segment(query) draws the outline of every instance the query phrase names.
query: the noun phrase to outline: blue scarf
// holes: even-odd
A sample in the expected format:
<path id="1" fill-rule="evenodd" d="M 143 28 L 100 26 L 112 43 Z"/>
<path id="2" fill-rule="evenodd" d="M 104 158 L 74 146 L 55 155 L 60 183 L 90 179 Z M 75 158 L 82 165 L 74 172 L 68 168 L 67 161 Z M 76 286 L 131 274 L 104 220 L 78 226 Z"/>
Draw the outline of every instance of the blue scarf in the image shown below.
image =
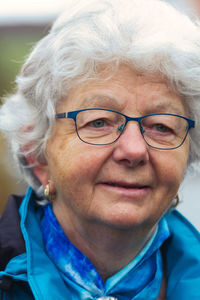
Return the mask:
<path id="1" fill-rule="evenodd" d="M 125 267 L 104 282 L 89 259 L 72 244 L 64 233 L 53 212 L 51 204 L 48 204 L 44 209 L 44 217 L 41 223 L 41 228 L 43 236 L 45 249 L 47 254 L 57 267 L 61 277 L 68 287 L 73 299 L 88 300 L 93 299 L 97 299 L 101 297 L 113 297 L 120 300 L 141 300 L 141 299 L 156 300 L 159 295 L 163 274 L 162 256 L 160 248 L 163 243 L 170 235 L 167 223 L 164 217 L 159 222 L 156 232 L 139 254 Z"/>

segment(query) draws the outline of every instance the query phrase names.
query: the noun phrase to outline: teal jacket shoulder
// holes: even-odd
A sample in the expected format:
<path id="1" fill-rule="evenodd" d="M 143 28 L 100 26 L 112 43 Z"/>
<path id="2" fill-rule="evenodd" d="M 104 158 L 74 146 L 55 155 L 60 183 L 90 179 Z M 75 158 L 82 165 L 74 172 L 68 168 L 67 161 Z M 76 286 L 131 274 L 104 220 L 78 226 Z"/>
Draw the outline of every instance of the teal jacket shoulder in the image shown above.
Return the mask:
<path id="1" fill-rule="evenodd" d="M 166 265 L 167 285 L 167 299 L 174 300 L 180 299 L 182 300 L 191 299 L 195 300 L 200 299 L 200 234 L 194 226 L 180 213 L 176 209 L 171 212 L 165 215 L 167 221 L 171 235 L 164 245 L 164 253 Z"/>

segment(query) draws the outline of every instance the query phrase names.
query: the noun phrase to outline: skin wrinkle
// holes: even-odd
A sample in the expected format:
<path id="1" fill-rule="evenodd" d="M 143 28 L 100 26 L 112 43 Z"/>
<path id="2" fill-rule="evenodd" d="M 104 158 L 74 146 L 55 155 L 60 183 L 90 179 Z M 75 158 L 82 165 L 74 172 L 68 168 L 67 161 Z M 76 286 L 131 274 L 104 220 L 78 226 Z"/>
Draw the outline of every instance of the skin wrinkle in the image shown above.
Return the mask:
<path id="1" fill-rule="evenodd" d="M 118 103 L 118 102 L 117 98 L 113 98 L 105 95 L 95 95 L 93 96 L 88 98 L 84 98 L 77 107 L 76 109 L 84 109 L 89 107 L 92 108 L 104 108 L 113 109 L 117 111 L 122 112 L 124 107 Z M 175 103 L 171 103 L 169 104 L 166 99 L 166 105 L 165 103 L 157 103 L 154 108 L 154 113 L 159 112 L 175 113 L 176 111 L 176 114 L 183 115 L 184 111 L 178 107 Z M 164 101 L 165 99 L 163 96 L 162 101 Z M 140 115 L 136 115 L 135 117 L 142 116 Z M 185 114 L 185 116 L 187 116 L 188 117 L 189 116 Z M 148 114 L 148 113 L 149 112 L 145 113 Z"/>
<path id="2" fill-rule="evenodd" d="M 103 89 L 108 95 L 95 95 L 95 94 L 85 98 L 80 95 L 80 102 L 76 106 L 72 104 L 72 110 L 84 109 L 88 107 L 93 108 L 97 108 L 99 107 L 113 109 L 117 111 L 122 112 L 128 100 L 125 97 L 123 105 L 117 97 L 112 97 L 114 96 L 109 94 L 109 90 Z M 174 113 L 182 115 L 189 117 L 188 111 L 186 113 L 187 106 L 184 100 L 184 110 L 177 106 L 176 103 L 169 103 L 169 99 L 172 94 L 174 98 L 175 94 L 179 99 L 179 95 L 174 92 L 168 84 L 165 84 L 165 90 L 162 95 L 162 103 L 156 103 L 156 106 L 154 106 L 154 113 L 159 112 L 163 112 Z M 149 78 L 151 81 L 152 85 L 159 84 L 156 76 L 147 77 L 140 75 L 138 76 L 139 80 L 135 83 L 139 86 L 135 90 L 135 98 L 137 95 L 141 102 L 140 95 L 140 84 L 145 85 L 145 80 L 147 81 L 146 84 L 149 84 Z M 151 103 L 156 98 L 156 93 L 148 99 Z M 80 87 L 86 88 L 92 83 L 83 83 Z M 69 94 L 68 98 L 70 99 L 70 95 L 77 89 L 75 87 Z M 57 112 L 61 112 L 60 109 L 62 101 L 58 107 Z M 151 108 L 144 114 L 152 113 Z M 159 92 L 160 86 L 158 86 L 155 92 Z M 139 110 L 137 115 L 134 116 L 140 116 L 142 115 Z M 98 82 L 97 84 L 97 88 L 102 86 Z M 102 84 L 104 84 L 108 81 L 102 81 Z M 165 82 L 163 78 L 163 82 Z"/>
<path id="3" fill-rule="evenodd" d="M 145 244 L 147 240 L 152 234 L 159 219 L 168 208 L 176 194 L 185 171 L 188 153 L 189 139 L 187 138 L 183 146 L 175 150 L 156 150 L 147 146 L 135 122 L 130 122 L 117 142 L 106 146 L 97 146 L 89 145 L 80 141 L 75 132 L 75 127 L 67 126 L 65 118 L 56 122 L 55 130 L 47 145 L 47 159 L 48 165 L 43 175 L 40 173 L 40 179 L 44 186 L 49 175 L 55 186 L 57 196 L 53 204 L 53 210 L 60 224 L 68 238 L 90 259 L 104 279 L 119 270 L 133 259 Z M 58 108 L 58 112 L 71 111 L 76 109 L 80 104 L 81 99 L 88 99 L 96 95 L 112 97 L 121 103 L 125 114 L 132 116 L 149 112 L 153 113 L 156 108 L 162 104 L 166 107 L 166 102 L 184 113 L 184 106 L 181 99 L 170 91 L 166 96 L 168 88 L 164 81 L 154 83 L 146 77 L 139 77 L 128 67 L 121 66 L 118 73 L 111 79 L 102 84 L 95 82 L 77 87 Z M 102 182 L 110 181 L 118 179 L 133 183 L 140 183 L 151 187 L 149 191 L 138 198 L 126 196 L 112 189 L 102 186 Z"/>

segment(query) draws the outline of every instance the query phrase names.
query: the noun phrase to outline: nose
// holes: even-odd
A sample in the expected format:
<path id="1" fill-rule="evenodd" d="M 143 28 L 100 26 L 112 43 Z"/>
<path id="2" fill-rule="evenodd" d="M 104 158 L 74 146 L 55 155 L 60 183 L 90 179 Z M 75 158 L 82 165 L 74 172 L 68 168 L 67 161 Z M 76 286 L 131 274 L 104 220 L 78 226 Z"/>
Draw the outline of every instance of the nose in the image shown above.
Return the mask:
<path id="1" fill-rule="evenodd" d="M 114 160 L 129 167 L 136 167 L 136 166 L 145 164 L 149 159 L 148 145 L 146 143 L 142 135 L 139 126 L 140 125 L 136 122 L 128 122 L 128 123 L 125 128 L 119 139 L 116 141 L 114 150 L 113 155 Z"/>

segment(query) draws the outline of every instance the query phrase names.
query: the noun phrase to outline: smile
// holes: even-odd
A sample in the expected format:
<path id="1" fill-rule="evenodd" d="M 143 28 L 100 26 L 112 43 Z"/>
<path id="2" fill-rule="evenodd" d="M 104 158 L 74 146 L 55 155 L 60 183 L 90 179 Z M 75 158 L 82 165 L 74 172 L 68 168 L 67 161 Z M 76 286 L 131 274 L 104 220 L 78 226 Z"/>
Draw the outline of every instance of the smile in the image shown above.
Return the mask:
<path id="1" fill-rule="evenodd" d="M 109 182 L 104 182 L 106 183 L 102 183 L 110 186 L 125 188 L 128 189 L 126 188 L 130 189 L 128 188 L 133 189 L 141 189 L 146 187 L 147 186 L 132 184 L 125 183 Z"/>
<path id="2" fill-rule="evenodd" d="M 145 196 L 150 190 L 152 188 L 148 185 L 136 184 L 132 184 L 125 182 L 111 182 L 107 181 L 109 182 L 104 182 L 97 184 L 99 185 L 104 189 L 111 192 L 119 194 L 122 196 L 131 197 L 131 198 L 134 197 L 134 198 L 141 197 Z"/>

